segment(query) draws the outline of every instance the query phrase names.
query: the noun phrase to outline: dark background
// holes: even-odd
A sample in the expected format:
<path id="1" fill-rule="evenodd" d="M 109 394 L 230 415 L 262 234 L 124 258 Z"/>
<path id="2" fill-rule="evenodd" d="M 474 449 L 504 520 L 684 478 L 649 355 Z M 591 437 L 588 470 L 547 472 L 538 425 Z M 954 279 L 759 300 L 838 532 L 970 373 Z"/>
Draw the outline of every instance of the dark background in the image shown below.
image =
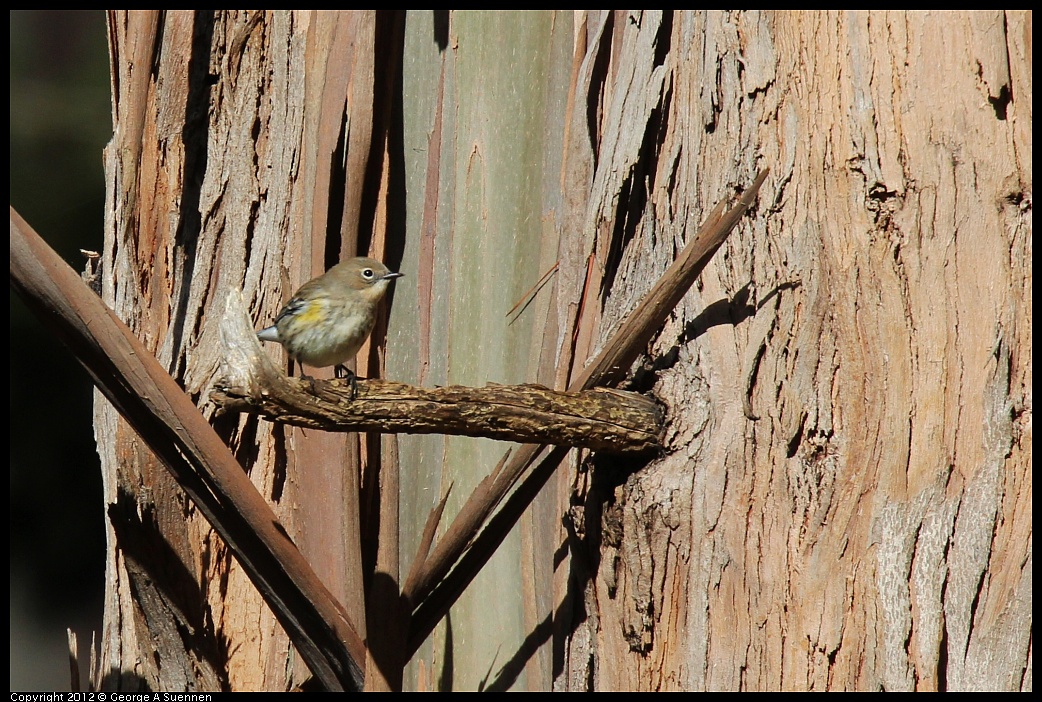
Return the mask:
<path id="1" fill-rule="evenodd" d="M 86 661 L 92 634 L 101 628 L 105 547 L 102 484 L 92 428 L 93 391 L 87 374 L 12 292 L 10 296 L 10 690 L 71 690 L 66 627 L 78 632 L 82 659 Z M 11 11 L 10 24 L 10 204 L 77 272 L 85 267 L 80 249 L 101 250 L 104 218 L 104 177 L 102 151 L 112 134 L 105 19 L 104 12 Z"/>

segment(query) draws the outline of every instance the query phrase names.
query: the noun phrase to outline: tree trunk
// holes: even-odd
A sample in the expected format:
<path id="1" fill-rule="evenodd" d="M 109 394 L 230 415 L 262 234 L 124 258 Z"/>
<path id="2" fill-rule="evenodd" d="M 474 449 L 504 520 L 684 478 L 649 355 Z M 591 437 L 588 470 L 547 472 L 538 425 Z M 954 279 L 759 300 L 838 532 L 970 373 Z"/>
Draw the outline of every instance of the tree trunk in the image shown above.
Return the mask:
<path id="1" fill-rule="evenodd" d="M 220 360 L 218 325 L 228 290 L 243 289 L 258 328 L 269 323 L 296 287 L 356 250 L 356 231 L 373 117 L 373 46 L 376 30 L 373 14 L 131 12 L 110 15 L 115 133 L 107 154 L 110 199 L 104 296 L 209 416 L 214 408 L 207 400 Z M 106 403 L 98 402 L 96 425 L 113 527 L 99 685 L 106 689 L 199 690 L 290 690 L 309 675 L 267 607 L 219 539 Z M 283 526 L 364 635 L 358 495 L 358 435 L 338 435 L 279 426 L 245 417 L 215 421 Z M 332 211 L 350 219 L 351 231 L 343 235 L 328 219 Z M 140 533 L 141 548 L 131 554 L 122 531 Z M 347 163 L 353 176 L 332 183 Z M 351 136 L 346 144 L 337 141 L 346 130 Z"/>
<path id="2" fill-rule="evenodd" d="M 111 13 L 115 135 L 106 155 L 109 193 L 103 296 L 208 414 L 219 360 L 218 324 L 227 291 L 240 289 L 257 328 L 269 323 L 295 288 L 344 257 L 367 252 L 400 271 L 387 321 L 358 357 L 360 375 L 426 385 L 536 382 L 562 390 L 647 292 L 712 209 L 770 167 L 757 201 L 623 385 L 653 394 L 667 404 L 666 452 L 651 460 L 572 453 L 511 536 L 405 670 L 406 689 L 1030 689 L 1031 595 L 1031 13 L 858 13 L 660 12 L 522 13 L 173 12 Z M 281 628 L 218 537 L 114 411 L 99 400 L 95 426 L 106 479 L 110 549 L 105 621 L 95 687 L 109 690 L 288 690 L 310 676 Z M 411 566 L 429 511 L 452 485 L 442 528 L 504 451 L 492 440 L 428 435 L 384 443 L 233 416 L 212 419 L 292 538 L 361 631 L 386 650 L 397 626 L 376 588 L 395 588 Z M 399 463 L 400 543 L 376 540 L 376 524 L 395 523 L 374 488 Z M 394 689 L 395 673 L 370 661 L 369 680 Z"/>
<path id="3" fill-rule="evenodd" d="M 599 148 L 584 235 L 592 237 L 607 296 L 594 338 L 603 338 L 668 261 L 707 206 L 764 164 L 773 169 L 752 219 L 731 238 L 655 343 L 636 381 L 670 406 L 667 456 L 633 472 L 582 463 L 579 484 L 588 486 L 584 513 L 573 513 L 580 588 L 561 688 L 632 689 L 1030 689 L 1031 591 L 1031 165 L 1031 17 L 1024 13 L 747 13 L 615 15 Z M 613 128 L 615 108 L 629 127 L 647 123 L 643 147 L 617 159 L 633 141 Z M 639 51 L 644 33 L 655 34 L 655 51 Z M 626 102 L 645 111 L 625 118 Z"/>

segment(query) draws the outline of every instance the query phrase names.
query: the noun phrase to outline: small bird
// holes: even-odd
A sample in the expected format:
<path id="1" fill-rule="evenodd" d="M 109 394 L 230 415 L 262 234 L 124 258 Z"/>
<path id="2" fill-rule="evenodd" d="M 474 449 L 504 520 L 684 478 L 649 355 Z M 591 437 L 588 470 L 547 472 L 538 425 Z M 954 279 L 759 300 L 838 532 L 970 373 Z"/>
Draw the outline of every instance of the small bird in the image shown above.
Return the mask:
<path id="1" fill-rule="evenodd" d="M 282 343 L 292 360 L 315 367 L 333 366 L 336 377 L 350 377 L 353 391 L 356 386 L 355 375 L 342 364 L 355 356 L 375 325 L 377 308 L 391 283 L 404 274 L 390 271 L 383 263 L 371 258 L 357 257 L 339 263 L 322 275 L 307 282 L 298 290 L 277 316 L 273 325 L 257 332 L 258 339 Z"/>

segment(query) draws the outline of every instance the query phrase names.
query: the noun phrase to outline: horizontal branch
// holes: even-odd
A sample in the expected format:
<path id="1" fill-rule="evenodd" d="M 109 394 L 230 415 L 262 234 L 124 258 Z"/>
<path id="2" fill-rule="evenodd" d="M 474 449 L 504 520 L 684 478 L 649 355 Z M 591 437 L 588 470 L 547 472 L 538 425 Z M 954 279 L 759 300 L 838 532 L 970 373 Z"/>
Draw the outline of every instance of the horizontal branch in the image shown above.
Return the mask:
<path id="1" fill-rule="evenodd" d="M 538 385 L 491 385 L 484 387 L 451 386 L 430 389 L 384 380 L 359 380 L 354 400 L 349 382 L 342 380 L 314 380 L 314 386 L 306 380 L 290 379 L 290 384 L 252 395 L 235 388 L 219 386 L 210 396 L 221 410 L 257 413 L 278 422 L 330 431 L 368 431 L 417 434 L 433 433 L 479 437 L 523 443 L 551 444 L 617 453 L 646 451 L 661 448 L 659 436 L 664 413 L 654 401 L 637 394 L 601 389 L 580 393 L 555 392 Z"/>
<path id="2" fill-rule="evenodd" d="M 262 350 L 236 293 L 231 293 L 221 323 L 222 339 L 227 349 L 215 391 L 209 396 L 221 411 L 255 412 L 274 421 L 330 431 L 369 431 L 418 434 L 433 433 L 482 437 L 522 443 L 548 444 L 618 453 L 659 450 L 664 413 L 655 401 L 639 394 L 600 388 L 582 392 L 558 392 L 539 385 L 488 385 L 480 388 L 459 386 L 423 388 L 385 380 L 358 380 L 355 391 L 347 381 L 287 378 Z"/>

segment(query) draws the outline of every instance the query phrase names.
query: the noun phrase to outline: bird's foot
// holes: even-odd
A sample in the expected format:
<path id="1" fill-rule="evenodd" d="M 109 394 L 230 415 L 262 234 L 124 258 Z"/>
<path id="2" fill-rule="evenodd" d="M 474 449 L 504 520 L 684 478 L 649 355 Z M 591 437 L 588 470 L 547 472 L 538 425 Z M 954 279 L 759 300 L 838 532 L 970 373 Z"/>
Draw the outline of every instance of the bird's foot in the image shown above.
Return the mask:
<path id="1" fill-rule="evenodd" d="M 342 364 L 334 365 L 334 376 L 337 378 L 347 378 L 351 388 L 350 401 L 353 402 L 357 395 L 357 375 L 352 371 Z"/>

